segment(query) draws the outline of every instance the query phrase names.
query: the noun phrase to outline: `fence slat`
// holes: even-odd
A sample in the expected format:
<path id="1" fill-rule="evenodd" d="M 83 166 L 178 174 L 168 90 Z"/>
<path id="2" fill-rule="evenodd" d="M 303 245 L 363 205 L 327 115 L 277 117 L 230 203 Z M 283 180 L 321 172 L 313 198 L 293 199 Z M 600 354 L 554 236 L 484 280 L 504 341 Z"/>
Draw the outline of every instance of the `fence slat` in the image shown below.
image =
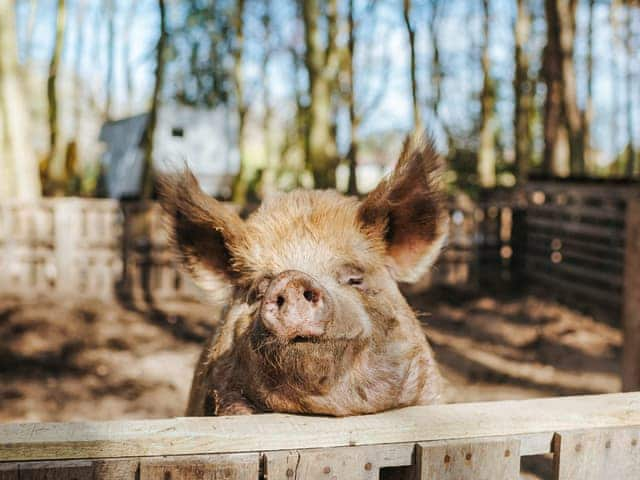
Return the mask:
<path id="1" fill-rule="evenodd" d="M 389 467 L 407 466 L 413 464 L 413 444 L 390 444 L 381 446 L 351 447 L 316 450 L 278 451 L 265 453 L 265 467 L 268 480 L 308 479 L 313 480 L 327 480 L 331 479 L 340 480 L 378 480 L 380 468 Z"/>
<path id="2" fill-rule="evenodd" d="M 78 460 L 71 461 L 33 462 L 18 464 L 19 480 L 93 480 L 94 476 L 94 467 L 92 462 L 87 460 L 78 461 Z"/>
<path id="3" fill-rule="evenodd" d="M 640 199 L 629 203 L 627 213 L 626 256 L 624 279 L 625 284 L 624 289 L 623 322 L 623 336 L 624 340 L 622 374 L 623 382 L 623 390 L 628 391 L 640 390 Z"/>
<path id="4" fill-rule="evenodd" d="M 259 453 L 250 454 L 212 455 L 173 457 L 161 457 L 140 459 L 140 480 L 165 480 L 169 478 L 173 480 L 223 480 L 257 480 L 259 475 Z"/>
<path id="5" fill-rule="evenodd" d="M 94 472 L 93 480 L 136 480 L 136 476 L 139 464 L 139 459 L 108 459 L 106 460 L 97 460 L 93 462 Z"/>
<path id="6" fill-rule="evenodd" d="M 454 441 L 419 443 L 416 452 L 417 469 L 422 480 L 518 480 L 520 471 L 520 440 L 488 439 L 479 439 L 473 442 L 463 441 Z"/>
<path id="7" fill-rule="evenodd" d="M 14 463 L 10 463 L 8 464 L 0 464 L 0 480 L 19 480 L 18 473 L 19 475 L 18 468 L 18 464 Z"/>
<path id="8" fill-rule="evenodd" d="M 554 435 L 553 443 L 555 480 L 599 480 L 636 479 L 640 478 L 640 427 L 629 428 L 603 429 L 579 432 L 566 432 Z"/>

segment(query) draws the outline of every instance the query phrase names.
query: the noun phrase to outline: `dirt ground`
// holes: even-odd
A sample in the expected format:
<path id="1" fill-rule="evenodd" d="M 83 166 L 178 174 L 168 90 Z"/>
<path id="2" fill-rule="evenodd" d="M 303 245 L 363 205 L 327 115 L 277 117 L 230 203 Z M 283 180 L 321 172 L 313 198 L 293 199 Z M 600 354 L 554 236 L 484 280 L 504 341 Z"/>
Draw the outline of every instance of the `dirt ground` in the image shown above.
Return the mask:
<path id="1" fill-rule="evenodd" d="M 214 325 L 217 309 L 197 303 L 175 303 L 152 308 L 135 308 L 97 302 L 63 302 L 43 299 L 28 301 L 0 296 L 0 422 L 29 421 L 55 421 L 169 417 L 183 414 L 194 365 L 202 344 Z M 412 299 L 412 305 L 420 314 L 449 386 L 447 396 L 449 401 L 475 401 L 618 391 L 620 386 L 618 367 L 621 348 L 621 334 L 619 330 L 551 302 L 528 296 L 497 299 L 486 296 L 466 296 L 450 291 L 439 291 Z"/>

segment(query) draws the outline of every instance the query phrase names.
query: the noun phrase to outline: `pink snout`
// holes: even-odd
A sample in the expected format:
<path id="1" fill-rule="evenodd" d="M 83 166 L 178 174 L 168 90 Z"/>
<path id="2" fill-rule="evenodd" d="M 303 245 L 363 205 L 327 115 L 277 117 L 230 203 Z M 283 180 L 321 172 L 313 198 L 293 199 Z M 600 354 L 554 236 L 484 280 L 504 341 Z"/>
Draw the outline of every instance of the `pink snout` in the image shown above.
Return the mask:
<path id="1" fill-rule="evenodd" d="M 260 312 L 262 321 L 266 328 L 278 337 L 288 340 L 318 337 L 324 334 L 326 326 L 333 314 L 331 300 L 327 291 L 316 280 L 302 272 L 294 270 L 290 270 L 281 273 L 272 281 L 267 290 L 263 299 Z"/>

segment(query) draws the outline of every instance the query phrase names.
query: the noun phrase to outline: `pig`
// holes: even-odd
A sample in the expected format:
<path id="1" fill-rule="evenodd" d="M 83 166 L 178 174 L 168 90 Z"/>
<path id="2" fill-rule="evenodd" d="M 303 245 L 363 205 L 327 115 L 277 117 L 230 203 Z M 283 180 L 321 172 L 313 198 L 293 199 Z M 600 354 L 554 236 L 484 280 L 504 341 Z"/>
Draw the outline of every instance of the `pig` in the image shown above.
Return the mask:
<path id="1" fill-rule="evenodd" d="M 204 194 L 190 171 L 161 180 L 159 189 L 162 204 L 170 219 L 170 237 L 181 263 L 201 287 L 212 294 L 224 293 L 225 305 L 218 328 L 205 347 L 196 366 L 186 414 L 190 416 L 249 414 L 267 412 L 280 412 L 342 416 L 373 413 L 404 406 L 438 403 L 442 390 L 442 380 L 432 352 L 418 319 L 399 290 L 398 282 L 414 282 L 423 275 L 434 262 L 445 241 L 449 218 L 440 178 L 443 165 L 430 140 L 407 139 L 394 171 L 361 201 L 332 190 L 299 190 L 272 196 L 244 221 L 232 208 Z"/>

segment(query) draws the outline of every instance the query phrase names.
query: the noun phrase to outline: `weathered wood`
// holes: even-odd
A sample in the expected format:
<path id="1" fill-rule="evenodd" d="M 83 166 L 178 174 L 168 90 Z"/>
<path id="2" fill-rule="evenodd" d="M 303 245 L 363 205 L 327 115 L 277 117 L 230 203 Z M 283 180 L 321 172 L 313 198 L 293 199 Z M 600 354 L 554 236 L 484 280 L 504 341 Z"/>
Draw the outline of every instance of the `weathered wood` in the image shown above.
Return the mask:
<path id="1" fill-rule="evenodd" d="M 623 317 L 623 335 L 624 339 L 622 372 L 623 382 L 623 391 L 635 391 L 640 390 L 640 198 L 628 203 L 627 214 L 626 253 L 624 282 Z"/>
<path id="2" fill-rule="evenodd" d="M 259 453 L 249 454 L 213 455 L 173 457 L 145 458 L 140 461 L 140 480 L 257 480 L 259 475 Z"/>
<path id="3" fill-rule="evenodd" d="M 526 275 L 531 278 L 537 280 L 542 284 L 546 284 L 553 294 L 557 294 L 564 291 L 577 294 L 588 297 L 604 304 L 619 307 L 621 300 L 621 296 L 619 292 L 613 291 L 606 291 L 586 285 L 577 284 L 576 282 L 563 278 L 558 275 L 553 275 L 537 271 L 533 268 L 529 268 Z M 534 264 L 532 262 L 527 262 L 528 267 Z"/>
<path id="4" fill-rule="evenodd" d="M 94 476 L 94 467 L 91 461 L 79 460 L 71 461 L 34 462 L 26 463 L 22 463 L 18 464 L 19 480 L 93 480 Z"/>
<path id="5" fill-rule="evenodd" d="M 325 480 L 333 478 L 337 480 L 378 480 L 380 468 L 412 465 L 413 459 L 414 444 L 389 444 L 385 445 L 360 447 L 348 447 L 328 449 L 310 449 L 287 451 L 265 452 L 265 472 L 269 480 L 296 478 L 314 480 Z"/>
<path id="6" fill-rule="evenodd" d="M 97 460 L 93 461 L 94 474 L 93 479 L 96 480 L 136 480 L 136 476 L 138 469 L 139 463 L 138 459 L 107 459 L 105 460 Z"/>
<path id="7" fill-rule="evenodd" d="M 0 480 L 19 480 L 18 463 L 10 463 L 8 464 L 0 464 Z"/>
<path id="8" fill-rule="evenodd" d="M 454 441 L 422 443 L 418 444 L 416 453 L 417 469 L 420 474 L 420 479 L 428 480 L 432 479 L 445 480 L 514 480 L 518 478 L 520 470 L 520 442 L 516 439 L 509 440 L 479 439 L 471 442 L 467 441 Z"/>
<path id="9" fill-rule="evenodd" d="M 564 432 L 555 435 L 553 443 L 555 480 L 617 480 L 636 479 L 640 478 L 640 428 L 629 428 L 601 429 L 588 431 Z"/>
<path id="10" fill-rule="evenodd" d="M 495 402 L 408 407 L 379 414 L 341 418 L 313 417 L 280 414 L 203 418 L 182 418 L 159 420 L 68 423 L 12 424 L 0 425 L 0 461 L 12 461 L 63 458 L 104 458 L 221 453 L 299 449 L 302 444 L 307 448 L 319 448 L 460 439 L 470 439 L 496 436 L 521 438 L 521 455 L 548 454 L 553 432 L 603 427 L 640 426 L 640 393 L 631 393 Z"/>

